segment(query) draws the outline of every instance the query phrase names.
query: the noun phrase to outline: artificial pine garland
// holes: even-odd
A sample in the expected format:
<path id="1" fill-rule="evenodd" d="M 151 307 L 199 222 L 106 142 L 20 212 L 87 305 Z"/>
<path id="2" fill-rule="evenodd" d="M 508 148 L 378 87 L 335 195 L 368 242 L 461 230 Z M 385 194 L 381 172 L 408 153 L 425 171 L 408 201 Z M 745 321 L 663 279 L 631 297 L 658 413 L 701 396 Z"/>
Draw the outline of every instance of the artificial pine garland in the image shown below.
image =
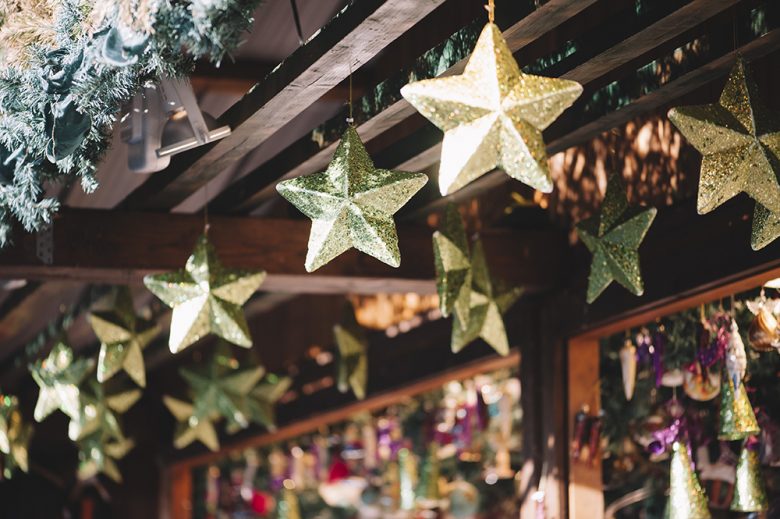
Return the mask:
<path id="1" fill-rule="evenodd" d="M 163 76 L 182 76 L 191 72 L 197 59 L 207 58 L 218 64 L 224 56 L 238 46 L 242 33 L 250 26 L 252 13 L 261 0 L 11 0 L 0 7 L 0 246 L 7 244 L 13 219 L 19 220 L 28 231 L 34 231 L 49 222 L 59 206 L 58 200 L 44 194 L 46 182 L 70 182 L 78 177 L 85 192 L 93 192 L 98 186 L 94 173 L 98 162 L 109 146 L 113 126 L 120 110 L 144 84 L 155 83 Z"/>

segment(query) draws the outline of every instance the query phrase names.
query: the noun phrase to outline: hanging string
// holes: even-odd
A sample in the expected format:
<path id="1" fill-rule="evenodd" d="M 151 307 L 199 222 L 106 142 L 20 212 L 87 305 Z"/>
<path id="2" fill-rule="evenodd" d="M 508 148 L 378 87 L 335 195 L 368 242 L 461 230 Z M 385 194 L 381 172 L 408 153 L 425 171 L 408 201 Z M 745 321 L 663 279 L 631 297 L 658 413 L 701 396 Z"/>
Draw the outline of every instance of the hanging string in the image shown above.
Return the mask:
<path id="1" fill-rule="evenodd" d="M 490 24 L 494 23 L 495 17 L 495 0 L 488 0 L 488 4 L 485 7 L 488 13 L 488 18 Z"/>
<path id="2" fill-rule="evenodd" d="M 350 56 L 349 66 L 348 89 L 348 116 L 346 122 L 350 125 L 354 124 L 353 109 L 353 83 L 351 58 Z"/>
<path id="3" fill-rule="evenodd" d="M 299 44 L 302 45 L 306 42 L 303 35 L 301 23 L 296 0 L 290 0 L 291 7 L 294 21 L 297 33 L 299 40 Z"/>
<path id="4" fill-rule="evenodd" d="M 204 234 L 208 234 L 210 226 L 208 208 L 209 204 L 208 187 L 208 181 L 204 186 L 204 197 L 205 201 L 204 208 Z"/>

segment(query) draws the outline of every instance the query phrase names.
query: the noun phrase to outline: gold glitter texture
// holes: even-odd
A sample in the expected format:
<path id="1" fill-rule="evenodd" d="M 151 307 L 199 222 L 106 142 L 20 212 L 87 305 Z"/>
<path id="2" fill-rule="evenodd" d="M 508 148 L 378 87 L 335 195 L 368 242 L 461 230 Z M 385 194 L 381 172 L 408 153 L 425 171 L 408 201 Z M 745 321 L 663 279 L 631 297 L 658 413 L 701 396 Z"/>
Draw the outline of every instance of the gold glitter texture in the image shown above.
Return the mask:
<path id="1" fill-rule="evenodd" d="M 178 422 L 174 434 L 174 448 L 181 449 L 197 440 L 213 451 L 219 450 L 219 442 L 217 433 L 212 420 L 207 417 L 199 418 L 194 413 L 194 405 L 168 396 L 163 396 L 163 403 L 174 416 Z"/>
<path id="2" fill-rule="evenodd" d="M 736 391 L 732 380 L 724 369 L 722 376 L 720 416 L 718 439 L 730 441 L 743 439 L 759 433 L 760 431 L 754 412 L 743 383 L 740 383 L 740 390 Z"/>
<path id="3" fill-rule="evenodd" d="M 187 261 L 185 269 L 177 272 L 145 276 L 144 281 L 147 288 L 167 305 L 173 308 L 169 345 L 171 351 L 175 354 L 210 333 L 212 333 L 238 346 L 251 347 L 252 341 L 241 307 L 260 286 L 266 275 L 264 271 L 246 271 L 223 268 L 205 234 L 198 239 L 195 249 Z"/>
<path id="4" fill-rule="evenodd" d="M 641 295 L 644 291 L 641 273 L 638 249 L 658 212 L 655 208 L 629 207 L 625 192 L 618 175 L 611 175 L 608 181 L 607 189 L 600 214 L 576 224 L 577 234 L 593 255 L 588 283 L 587 302 L 592 303 L 615 280 L 636 295 Z"/>
<path id="5" fill-rule="evenodd" d="M 32 434 L 32 425 L 24 421 L 20 411 L 17 397 L 9 395 L 0 395 L 0 452 L 4 453 L 3 472 L 4 478 L 10 478 L 17 467 L 27 473 L 29 468 L 28 459 L 28 449 L 30 438 Z"/>
<path id="6" fill-rule="evenodd" d="M 542 77 L 522 73 L 496 24 L 488 23 L 483 30 L 462 75 L 429 79 L 406 85 L 401 90 L 402 96 L 423 115 L 445 132 L 439 174 L 439 186 L 442 194 L 450 194 L 497 167 L 502 169 L 513 178 L 543 192 L 551 192 L 553 187 L 547 162 L 547 155 L 541 131 L 548 126 L 582 94 L 582 86 L 573 81 Z"/>
<path id="7" fill-rule="evenodd" d="M 87 480 L 96 476 L 100 473 L 104 473 L 117 483 L 122 483 L 122 476 L 115 461 L 124 457 L 134 446 L 134 442 L 126 438 L 105 441 L 95 434 L 79 444 L 79 461 L 78 476 L 80 480 Z"/>
<path id="8" fill-rule="evenodd" d="M 326 171 L 281 182 L 277 186 L 278 192 L 299 210 L 313 221 L 305 264 L 308 273 L 316 270 L 352 247 L 393 267 L 399 267 L 401 259 L 393 215 L 418 191 L 426 184 L 427 178 L 425 174 L 376 169 L 356 130 L 350 126 L 345 132 Z"/>
<path id="9" fill-rule="evenodd" d="M 451 342 L 452 352 L 457 353 L 470 343 L 479 338 L 484 339 L 499 355 L 507 355 L 509 351 L 509 345 L 503 319 L 503 315 L 517 300 L 523 292 L 522 288 L 515 288 L 505 291 L 496 290 L 488 268 L 481 242 L 477 240 L 473 245 L 471 258 L 472 272 L 472 284 L 469 303 L 470 307 L 468 321 L 465 325 L 459 321 L 458 313 L 454 314 Z"/>
<path id="10" fill-rule="evenodd" d="M 275 404 L 288 390 L 292 384 L 292 378 L 288 377 L 281 377 L 271 374 L 265 377 L 246 397 L 246 412 L 248 417 L 251 422 L 261 425 L 272 431 L 276 429 L 276 421 Z M 228 423 L 226 429 L 229 434 L 233 434 L 241 429 L 238 425 Z"/>
<path id="11" fill-rule="evenodd" d="M 68 432 L 69 438 L 74 441 L 80 441 L 93 434 L 98 434 L 102 437 L 118 440 L 124 439 L 118 416 L 130 409 L 140 398 L 142 394 L 141 389 L 133 389 L 114 393 L 107 396 L 102 385 L 91 379 L 88 384 L 80 389 L 79 400 L 80 406 L 78 416 L 70 420 Z"/>
<path id="12" fill-rule="evenodd" d="M 709 519 L 711 515 L 708 508 L 706 495 L 693 469 L 686 445 L 676 440 L 672 446 L 672 456 L 670 468 L 670 480 L 669 497 L 664 515 L 665 519 Z"/>
<path id="13" fill-rule="evenodd" d="M 156 336 L 159 332 L 159 328 L 155 323 L 143 319 L 135 315 L 131 294 L 129 288 L 123 286 L 116 289 L 113 295 L 113 302 L 111 310 L 93 311 L 88 316 L 88 320 L 95 334 L 101 343 L 97 369 L 97 380 L 102 383 L 109 379 L 122 369 L 141 387 L 145 387 L 146 381 L 144 361 L 142 351 Z"/>
<path id="14" fill-rule="evenodd" d="M 669 118 L 691 144 L 703 154 L 698 197 L 698 213 L 707 213 L 743 191 L 771 212 L 780 213 L 780 186 L 778 182 L 780 149 L 780 119 L 766 108 L 759 96 L 758 89 L 742 59 L 738 59 L 717 104 L 673 108 L 668 114 Z"/>
<path id="15" fill-rule="evenodd" d="M 780 213 L 774 213 L 759 203 L 756 202 L 752 224 L 751 244 L 752 250 L 759 250 L 768 245 L 780 236 Z"/>
<path id="16" fill-rule="evenodd" d="M 433 235 L 433 241 L 434 263 L 436 275 L 436 284 L 439 297 L 439 305 L 443 316 L 448 317 L 453 312 L 457 314 L 459 322 L 464 326 L 468 323 L 470 306 L 471 278 L 471 265 L 469 255 L 468 239 L 464 225 L 457 208 L 454 204 L 449 204 L 446 209 L 440 227 Z"/>
<path id="17" fill-rule="evenodd" d="M 768 510 L 768 500 L 764 483 L 760 468 L 759 455 L 757 451 L 743 444 L 736 470 L 736 479 L 734 489 L 734 494 L 730 508 L 732 511 L 743 512 L 759 512 Z"/>
<path id="18" fill-rule="evenodd" d="M 31 375 L 40 388 L 39 395 L 34 412 L 34 417 L 37 422 L 41 422 L 58 408 L 72 419 L 77 419 L 80 413 L 79 390 L 79 385 L 94 365 L 94 360 L 85 358 L 74 360 L 74 354 L 70 347 L 65 344 L 64 340 L 59 340 L 55 345 L 46 359 L 41 360 L 30 366 Z"/>
<path id="19" fill-rule="evenodd" d="M 333 332 L 338 351 L 337 380 L 337 386 L 340 392 L 344 393 L 351 389 L 358 400 L 363 400 L 366 395 L 368 372 L 367 350 L 368 344 L 365 334 L 356 321 L 353 307 L 349 304 L 345 307 L 343 322 L 334 326 Z"/>

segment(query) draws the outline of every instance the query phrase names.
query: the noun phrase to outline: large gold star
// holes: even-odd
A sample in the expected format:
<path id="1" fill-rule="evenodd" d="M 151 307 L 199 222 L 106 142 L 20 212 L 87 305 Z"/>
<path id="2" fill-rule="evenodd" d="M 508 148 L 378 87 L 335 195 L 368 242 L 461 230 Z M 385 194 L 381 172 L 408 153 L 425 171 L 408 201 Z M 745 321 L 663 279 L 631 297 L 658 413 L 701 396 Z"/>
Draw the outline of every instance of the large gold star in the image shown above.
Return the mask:
<path id="1" fill-rule="evenodd" d="M 591 303 L 615 280 L 636 295 L 641 295 L 644 290 L 641 274 L 638 249 L 658 212 L 655 208 L 629 207 L 624 189 L 618 175 L 613 175 L 609 178 L 607 189 L 600 214 L 577 224 L 576 229 L 578 235 L 593 255 L 588 283 L 587 302 Z"/>
<path id="2" fill-rule="evenodd" d="M 353 305 L 347 304 L 342 322 L 334 326 L 333 332 L 338 351 L 337 386 L 340 392 L 345 393 L 351 388 L 358 400 L 363 400 L 366 395 L 368 372 L 367 348 L 368 344 L 365 334 L 356 321 Z"/>
<path id="3" fill-rule="evenodd" d="M 489 22 L 483 30 L 462 75 L 430 79 L 408 84 L 401 89 L 402 94 L 419 112 L 444 131 L 439 178 L 441 194 L 452 193 L 498 166 L 512 177 L 543 192 L 551 192 L 553 187 L 547 162 L 547 155 L 542 133 L 553 121 L 581 95 L 583 86 L 573 81 L 529 75 L 521 72 L 498 27 Z"/>
<path id="4" fill-rule="evenodd" d="M 74 360 L 73 351 L 65 344 L 64 340 L 59 340 L 53 348 L 47 358 L 39 361 L 29 367 L 33 378 L 40 388 L 39 396 L 34 412 L 34 417 L 36 421 L 40 422 L 58 408 L 72 419 L 76 419 L 79 415 L 80 410 L 79 393 L 79 385 L 86 375 L 94 366 L 94 360 L 85 358 Z"/>
<path id="5" fill-rule="evenodd" d="M 265 278 L 265 271 L 254 272 L 224 268 L 219 261 L 213 248 L 205 234 L 200 237 L 192 254 L 188 259 L 184 271 L 145 276 L 144 281 L 146 287 L 166 304 L 173 308 L 169 345 L 172 352 L 177 353 L 209 333 L 214 334 L 234 344 L 251 348 L 252 342 L 241 307 L 259 287 Z"/>
<path id="6" fill-rule="evenodd" d="M 738 59 L 729 77 L 718 103 L 674 108 L 669 111 L 669 118 L 691 144 L 703 154 L 700 178 L 697 207 L 700 214 L 707 213 L 742 191 L 773 213 L 780 213 L 780 186 L 778 179 L 780 168 L 780 119 L 766 108 L 759 96 L 757 87 L 751 78 L 742 59 Z"/>
<path id="7" fill-rule="evenodd" d="M 278 192 L 304 214 L 313 220 L 305 266 L 307 271 L 312 272 L 353 247 L 394 267 L 398 267 L 401 259 L 393 215 L 428 181 L 425 174 L 376 169 L 355 129 L 350 126 L 345 132 L 326 171 L 281 182 L 277 186 Z"/>
<path id="8" fill-rule="evenodd" d="M 197 440 L 207 446 L 210 450 L 215 451 L 219 450 L 219 442 L 217 433 L 212 420 L 207 417 L 199 418 L 194 413 L 195 408 L 192 404 L 168 396 L 164 396 L 163 401 L 165 405 L 178 421 L 174 435 L 174 445 L 177 449 L 181 449 L 187 446 L 194 441 Z"/>
<path id="9" fill-rule="evenodd" d="M 464 347 L 478 338 L 482 338 L 486 342 L 500 355 L 507 355 L 509 351 L 509 345 L 503 319 L 503 315 L 517 300 L 523 292 L 522 288 L 513 288 L 507 291 L 498 291 L 495 287 L 488 268 L 481 242 L 478 240 L 473 244 L 471 261 L 472 277 L 472 288 L 470 294 L 470 308 L 467 324 L 460 323 L 458 313 L 454 314 L 451 342 L 451 348 L 454 353 L 461 351 Z"/>
<path id="10" fill-rule="evenodd" d="M 135 315 L 131 293 L 128 287 L 124 286 L 116 289 L 113 295 L 113 304 L 110 310 L 93 311 L 88 315 L 88 319 L 94 332 L 101 342 L 97 371 L 97 378 L 101 383 L 106 381 L 122 369 L 141 387 L 145 387 L 146 381 L 144 362 L 142 350 L 150 343 L 159 332 L 159 327 L 154 323 L 141 318 Z"/>

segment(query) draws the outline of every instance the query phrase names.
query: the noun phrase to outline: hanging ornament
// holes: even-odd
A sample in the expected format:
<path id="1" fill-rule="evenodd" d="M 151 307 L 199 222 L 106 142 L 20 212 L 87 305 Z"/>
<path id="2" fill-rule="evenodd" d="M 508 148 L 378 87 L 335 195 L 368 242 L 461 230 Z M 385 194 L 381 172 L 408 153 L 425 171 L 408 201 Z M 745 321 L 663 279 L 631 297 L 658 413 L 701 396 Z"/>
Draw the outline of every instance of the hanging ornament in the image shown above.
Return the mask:
<path id="1" fill-rule="evenodd" d="M 681 132 L 703 155 L 697 207 L 700 214 L 707 213 L 741 192 L 745 192 L 761 206 L 774 213 L 780 213 L 780 185 L 778 181 L 778 171 L 772 157 L 780 156 L 780 120 L 766 108 L 743 60 L 739 58 L 731 72 L 727 83 L 718 102 L 714 104 L 673 108 L 669 113 L 670 120 Z M 754 232 L 753 248 L 757 249 L 766 243 L 756 241 Z"/>
<path id="2" fill-rule="evenodd" d="M 449 194 L 461 188 L 497 167 L 501 168 L 510 176 L 542 192 L 551 192 L 553 186 L 547 162 L 547 155 L 542 132 L 582 94 L 582 86 L 573 81 L 542 77 L 522 73 L 499 29 L 493 22 L 493 15 L 491 10 L 490 21 L 484 28 L 462 75 L 430 79 L 408 84 L 401 89 L 402 96 L 423 115 L 445 132 L 439 172 L 439 186 L 442 194 Z"/>
<path id="3" fill-rule="evenodd" d="M 633 396 L 636 382 L 637 358 L 636 348 L 630 339 L 626 339 L 622 348 L 620 349 L 619 354 L 624 392 L 625 397 L 627 401 L 631 400 Z"/>
<path id="4" fill-rule="evenodd" d="M 178 352 L 210 333 L 214 334 L 234 344 L 249 348 L 253 344 L 241 307 L 259 287 L 265 278 L 265 271 L 255 272 L 227 269 L 222 266 L 205 233 L 198 240 L 194 250 L 182 271 L 146 276 L 143 281 L 147 288 L 167 305 L 173 308 L 169 346 L 173 354 Z"/>
<path id="5" fill-rule="evenodd" d="M 212 420 L 208 417 L 199 417 L 195 415 L 195 409 L 192 404 L 167 396 L 163 396 L 163 402 L 176 419 L 178 423 L 174 435 L 174 447 L 178 449 L 182 449 L 194 441 L 199 441 L 214 452 L 219 450 L 219 442 L 217 433 Z"/>
<path id="6" fill-rule="evenodd" d="M 277 191 L 298 209 L 312 220 L 312 228 L 309 240 L 305 267 L 308 272 L 314 271 L 353 247 L 393 267 L 399 267 L 401 258 L 393 215 L 418 191 L 426 184 L 427 178 L 425 174 L 376 169 L 356 130 L 350 125 L 345 132 L 326 171 L 277 183 Z"/>
<path id="7" fill-rule="evenodd" d="M 743 383 L 737 392 L 731 378 L 724 370 L 721 386 L 721 396 L 720 417 L 718 439 L 731 441 L 740 440 L 759 433 L 760 431 L 755 415 Z"/>
<path id="8" fill-rule="evenodd" d="M 424 509 L 428 510 L 441 508 L 442 498 L 439 487 L 440 471 L 440 462 L 437 442 L 432 442 L 428 449 L 428 454 L 423 464 L 419 481 L 416 491 L 416 499 L 419 506 Z"/>
<path id="9" fill-rule="evenodd" d="M 737 512 L 760 512 L 768 510 L 768 500 L 763 478 L 761 474 L 757 441 L 752 441 L 749 437 L 744 443 L 737 463 L 735 489 L 730 509 Z"/>
<path id="10" fill-rule="evenodd" d="M 744 344 L 741 337 L 736 320 L 732 318 L 730 329 L 730 335 L 726 352 L 725 365 L 730 378 L 737 393 L 743 385 L 741 383 L 745 375 L 747 366 L 747 359 Z"/>
<path id="11" fill-rule="evenodd" d="M 665 519 L 707 519 L 711 517 L 707 504 L 707 498 L 693 469 L 686 445 L 676 440 L 672 445 L 672 457 L 670 469 L 670 481 L 669 494 L 665 514 Z"/>
<path id="12" fill-rule="evenodd" d="M 41 422 L 54 411 L 59 409 L 72 419 L 77 419 L 80 411 L 79 398 L 79 385 L 88 373 L 94 366 L 94 360 L 85 358 L 74 360 L 74 354 L 70 347 L 65 344 L 64 339 L 59 339 L 46 359 L 40 360 L 33 364 L 29 368 L 33 378 L 40 388 L 40 392 L 33 416 L 37 422 Z"/>
<path id="13" fill-rule="evenodd" d="M 292 384 L 292 378 L 288 377 L 280 377 L 269 373 L 260 383 L 255 386 L 246 397 L 246 414 L 250 422 L 258 424 L 263 426 L 270 431 L 276 430 L 276 417 L 275 406 L 277 401 L 283 397 Z M 233 434 L 240 429 L 237 422 L 228 423 L 226 430 L 229 434 Z"/>
<path id="14" fill-rule="evenodd" d="M 260 366 L 242 368 L 236 358 L 231 354 L 230 347 L 225 343 L 221 343 L 206 364 L 190 368 L 181 368 L 180 373 L 187 382 L 194 397 L 193 402 L 194 409 L 193 414 L 198 420 L 208 419 L 216 421 L 222 416 L 233 429 L 244 429 L 249 426 L 250 416 L 247 407 L 247 397 L 258 384 L 264 374 L 264 368 Z"/>
<path id="15" fill-rule="evenodd" d="M 454 314 L 451 342 L 452 352 L 457 353 L 470 343 L 479 338 L 487 342 L 499 355 L 509 355 L 509 346 L 503 316 L 522 294 L 523 289 L 518 287 L 505 291 L 500 291 L 495 287 L 495 283 L 490 274 L 481 242 L 477 240 L 473 245 L 471 258 L 472 272 L 472 284 L 470 296 L 468 320 L 465 325 L 459 321 L 458 313 Z"/>
<path id="16" fill-rule="evenodd" d="M 297 496 L 294 490 L 294 483 L 290 480 L 286 480 L 283 488 L 281 492 L 281 497 L 278 502 L 277 511 L 277 519 L 301 519 L 300 504 Z"/>
<path id="17" fill-rule="evenodd" d="M 97 435 L 93 435 L 79 442 L 79 461 L 78 476 L 82 481 L 95 477 L 100 473 L 104 473 L 117 483 L 122 483 L 122 477 L 118 467 L 116 461 L 124 457 L 134 446 L 134 442 L 130 439 L 112 440 L 106 440 Z"/>
<path id="18" fill-rule="evenodd" d="M 709 401 L 716 397 L 720 392 L 721 382 L 720 376 L 718 372 L 702 366 L 700 362 L 696 361 L 689 368 L 684 371 L 683 391 L 691 398 L 698 401 Z"/>
<path id="19" fill-rule="evenodd" d="M 408 448 L 402 448 L 398 453 L 399 487 L 399 509 L 405 511 L 410 511 L 415 509 L 415 489 L 417 482 L 417 461 L 415 456 Z"/>
<path id="20" fill-rule="evenodd" d="M 437 289 L 439 296 L 439 305 L 442 315 L 447 318 L 454 311 L 461 325 L 465 326 L 468 322 L 470 308 L 471 274 L 468 240 L 463 222 L 455 204 L 448 204 L 443 216 L 443 220 L 439 228 L 433 235 L 433 247 Z"/>
<path id="21" fill-rule="evenodd" d="M 124 286 L 116 289 L 113 295 L 113 301 L 110 310 L 93 311 L 88 316 L 89 322 L 95 334 L 101 343 L 97 369 L 97 380 L 102 383 L 109 379 L 122 369 L 141 387 L 145 387 L 146 381 L 144 362 L 142 350 L 159 334 L 159 327 L 151 321 L 144 320 L 136 315 L 133 308 L 132 296 L 128 287 Z"/>
<path id="22" fill-rule="evenodd" d="M 340 392 L 345 393 L 351 388 L 358 400 L 362 400 L 366 397 L 367 378 L 368 374 L 367 351 L 368 342 L 363 331 L 357 323 L 352 305 L 347 303 L 342 323 L 334 326 L 333 332 L 338 351 L 338 361 L 337 386 Z"/>
<path id="23" fill-rule="evenodd" d="M 635 295 L 642 295 L 644 291 L 638 249 L 653 221 L 657 212 L 656 208 L 630 207 L 620 178 L 616 173 L 609 177 L 606 192 L 600 214 L 578 223 L 576 227 L 577 234 L 593 255 L 588 283 L 587 300 L 589 304 L 596 300 L 612 281 L 616 281 Z"/>
<path id="24" fill-rule="evenodd" d="M 0 450 L 3 454 L 3 474 L 6 479 L 10 479 L 17 467 L 24 472 L 28 472 L 29 467 L 28 460 L 28 447 L 32 432 L 32 425 L 24 422 L 20 411 L 17 397 L 3 394 L 0 398 Z"/>
<path id="25" fill-rule="evenodd" d="M 449 485 L 449 513 L 456 519 L 475 519 L 479 510 L 480 498 L 478 489 L 470 483 L 462 479 L 458 479 Z"/>
<path id="26" fill-rule="evenodd" d="M 773 310 L 777 309 L 779 303 L 775 300 L 769 301 L 762 290 L 760 297 L 754 301 L 747 301 L 747 307 L 755 316 L 751 322 L 748 332 L 748 342 L 753 349 L 760 352 L 768 352 L 773 350 L 780 341 L 778 334 L 778 322 Z"/>
<path id="27" fill-rule="evenodd" d="M 140 398 L 142 393 L 140 389 L 135 389 L 117 392 L 107 395 L 102 385 L 94 380 L 89 380 L 88 384 L 81 387 L 79 393 L 79 414 L 70 420 L 68 431 L 69 438 L 74 441 L 79 441 L 93 434 L 118 440 L 124 439 L 118 416 L 130 409 Z"/>

